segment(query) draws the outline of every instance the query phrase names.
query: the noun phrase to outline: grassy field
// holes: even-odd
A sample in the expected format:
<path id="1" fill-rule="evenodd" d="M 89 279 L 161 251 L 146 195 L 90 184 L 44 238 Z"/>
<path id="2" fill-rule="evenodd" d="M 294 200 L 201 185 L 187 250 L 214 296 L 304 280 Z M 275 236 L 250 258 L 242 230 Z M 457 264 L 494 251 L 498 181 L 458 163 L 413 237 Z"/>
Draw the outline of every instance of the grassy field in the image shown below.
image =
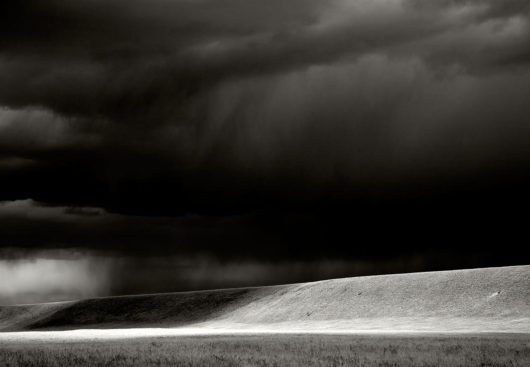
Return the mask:
<path id="1" fill-rule="evenodd" d="M 0 306 L 0 366 L 233 366 L 413 366 L 481 367 L 494 366 L 527 367 L 530 363 L 530 266 L 509 267 L 349 278 L 268 287 L 99 298 L 47 304 L 8 306 Z"/>
<path id="2" fill-rule="evenodd" d="M 447 367 L 464 366 L 468 367 L 505 366 L 530 366 L 530 336 L 525 334 L 445 335 L 424 334 L 404 335 L 268 335 L 209 336 L 190 336 L 88 341 L 60 341 L 44 342 L 40 341 L 10 342 L 3 341 L 0 345 L 0 366 L 15 366 L 203 366 L 284 366 L 288 365 L 303 366 L 432 366 Z"/>
<path id="3" fill-rule="evenodd" d="M 497 332 L 530 333 L 530 266 L 508 267 L 348 278 L 268 287 L 99 298 L 49 304 L 0 306 L 0 331 L 102 329 L 157 328 L 191 327 L 199 324 L 213 327 L 236 328 L 246 325 L 250 327 L 282 327 L 295 332 L 299 330 L 372 330 L 454 332 Z"/>

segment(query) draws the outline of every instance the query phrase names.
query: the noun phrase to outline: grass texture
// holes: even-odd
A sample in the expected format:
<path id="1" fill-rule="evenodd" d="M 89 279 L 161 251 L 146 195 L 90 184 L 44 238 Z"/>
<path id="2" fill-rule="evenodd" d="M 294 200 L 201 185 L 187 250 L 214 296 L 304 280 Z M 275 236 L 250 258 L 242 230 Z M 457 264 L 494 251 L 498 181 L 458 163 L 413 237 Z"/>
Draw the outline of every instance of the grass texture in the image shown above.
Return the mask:
<path id="1" fill-rule="evenodd" d="M 0 365 L 8 367 L 31 366 L 229 366 L 346 366 L 383 367 L 398 366 L 423 367 L 432 366 L 445 367 L 530 366 L 530 337 L 526 335 L 467 335 L 451 336 L 435 335 L 423 336 L 315 335 L 295 335 L 257 335 L 181 337 L 126 339 L 110 341 L 45 342 L 5 343 L 0 344 Z"/>
<path id="2" fill-rule="evenodd" d="M 100 298 L 50 304 L 0 307 L 0 331 L 143 328 L 148 327 L 165 328 L 198 326 L 215 328 L 276 327 L 288 330 L 371 330 L 461 332 L 530 332 L 530 266 L 506 267 L 349 278 L 267 287 Z"/>

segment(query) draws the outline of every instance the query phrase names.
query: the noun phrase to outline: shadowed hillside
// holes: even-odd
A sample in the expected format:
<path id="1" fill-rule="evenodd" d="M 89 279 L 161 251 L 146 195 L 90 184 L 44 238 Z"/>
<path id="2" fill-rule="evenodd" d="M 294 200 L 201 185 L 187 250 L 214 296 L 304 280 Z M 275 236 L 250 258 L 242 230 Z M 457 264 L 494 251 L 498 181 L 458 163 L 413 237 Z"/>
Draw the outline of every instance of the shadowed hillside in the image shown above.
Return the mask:
<path id="1" fill-rule="evenodd" d="M 315 329 L 363 330 L 506 331 L 530 332 L 530 266 L 509 267 L 348 278 L 270 287 L 101 298 L 50 304 L 0 307 L 0 328 L 5 331 L 12 330 L 155 327 L 198 326 L 211 328 L 274 327 L 296 330 Z"/>

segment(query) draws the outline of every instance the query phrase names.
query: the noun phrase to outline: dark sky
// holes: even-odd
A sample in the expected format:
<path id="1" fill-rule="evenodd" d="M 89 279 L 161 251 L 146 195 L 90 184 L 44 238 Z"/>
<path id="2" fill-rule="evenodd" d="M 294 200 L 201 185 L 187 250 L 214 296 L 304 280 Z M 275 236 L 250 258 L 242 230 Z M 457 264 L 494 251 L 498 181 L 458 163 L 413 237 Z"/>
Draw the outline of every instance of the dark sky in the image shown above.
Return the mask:
<path id="1" fill-rule="evenodd" d="M 530 261 L 523 245 L 528 243 L 530 164 L 530 3 L 525 0 L 110 0 L 3 0 L 0 7 L 0 304 L 38 301 L 102 295 L 281 283 L 366 274 L 522 264 Z"/>

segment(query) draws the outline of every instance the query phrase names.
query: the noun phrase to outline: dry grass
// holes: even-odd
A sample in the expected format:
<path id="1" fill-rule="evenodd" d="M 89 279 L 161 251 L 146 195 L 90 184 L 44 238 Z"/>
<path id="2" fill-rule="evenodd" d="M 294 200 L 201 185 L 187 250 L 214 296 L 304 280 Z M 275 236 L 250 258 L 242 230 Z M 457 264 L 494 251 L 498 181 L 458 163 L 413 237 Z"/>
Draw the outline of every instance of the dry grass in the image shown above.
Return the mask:
<path id="1" fill-rule="evenodd" d="M 255 335 L 148 338 L 110 341 L 42 342 L 3 342 L 0 346 L 0 366 L 193 366 L 283 366 L 287 365 L 304 366 L 440 366 L 470 366 L 530 366 L 530 335 L 485 335 L 429 336 L 333 335 Z"/>
<path id="2" fill-rule="evenodd" d="M 0 330 L 13 333 L 0 333 L 0 366 L 181 366 L 192 365 L 215 366 L 283 366 L 287 365 L 310 366 L 467 366 L 530 366 L 530 266 L 511 267 L 352 278 L 270 287 L 103 298 L 53 304 L 0 307 Z M 371 331 L 370 335 L 295 334 L 304 331 L 335 333 L 339 331 Z M 200 330 L 204 336 L 159 336 L 165 332 L 183 332 L 187 328 Z M 389 331 L 402 333 L 407 330 L 421 332 L 417 334 L 383 334 Z M 229 334 L 213 335 L 207 333 L 227 329 Z M 252 330 L 260 330 L 265 334 L 251 335 Z M 425 331 L 449 333 L 436 335 Z"/>
<path id="3" fill-rule="evenodd" d="M 292 331 L 321 329 L 338 330 L 428 330 L 438 332 L 499 332 L 529 333 L 530 327 L 530 266 L 507 267 L 424 273 L 419 273 L 337 279 L 317 282 L 268 287 L 101 298 L 53 304 L 0 307 L 0 331 L 43 330 L 162 328 L 189 327 L 204 322 L 213 327 L 236 328 L 246 324 L 250 327 L 283 326 Z"/>

